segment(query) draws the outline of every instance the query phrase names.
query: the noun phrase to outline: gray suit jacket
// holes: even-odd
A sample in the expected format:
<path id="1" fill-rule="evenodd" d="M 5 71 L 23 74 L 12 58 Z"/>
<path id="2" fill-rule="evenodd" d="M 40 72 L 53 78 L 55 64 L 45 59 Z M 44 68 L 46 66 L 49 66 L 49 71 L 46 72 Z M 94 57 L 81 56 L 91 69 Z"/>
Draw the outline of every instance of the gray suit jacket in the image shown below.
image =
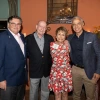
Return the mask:
<path id="1" fill-rule="evenodd" d="M 84 35 L 83 50 L 83 63 L 87 77 L 90 79 L 92 78 L 94 73 L 96 73 L 100 74 L 100 44 L 99 40 L 95 34 L 88 32 L 84 31 Z M 68 38 L 69 43 L 70 43 L 72 39 L 75 34 L 71 34 Z M 71 59 L 73 59 L 73 55 L 72 52 L 70 53 Z"/>

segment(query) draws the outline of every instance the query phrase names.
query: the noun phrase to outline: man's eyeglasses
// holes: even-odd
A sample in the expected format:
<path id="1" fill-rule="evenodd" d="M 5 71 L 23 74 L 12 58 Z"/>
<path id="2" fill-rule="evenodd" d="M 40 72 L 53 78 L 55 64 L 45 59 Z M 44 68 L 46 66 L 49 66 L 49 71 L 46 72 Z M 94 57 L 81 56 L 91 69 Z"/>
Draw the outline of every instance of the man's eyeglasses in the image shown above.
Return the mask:
<path id="1" fill-rule="evenodd" d="M 11 25 L 16 26 L 21 26 L 21 23 L 17 23 L 9 22 Z"/>

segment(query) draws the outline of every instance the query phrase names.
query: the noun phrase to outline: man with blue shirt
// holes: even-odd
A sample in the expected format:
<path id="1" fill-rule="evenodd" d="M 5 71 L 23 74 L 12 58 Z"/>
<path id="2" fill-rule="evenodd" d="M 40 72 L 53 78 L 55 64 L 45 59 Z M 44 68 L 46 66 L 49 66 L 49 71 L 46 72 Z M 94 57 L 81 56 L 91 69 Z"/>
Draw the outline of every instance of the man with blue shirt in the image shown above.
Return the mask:
<path id="1" fill-rule="evenodd" d="M 81 99 L 80 96 L 82 88 L 83 84 L 84 85 L 86 93 L 87 100 L 95 100 L 95 94 L 96 84 L 99 79 L 100 75 L 100 44 L 98 39 L 96 35 L 97 34 L 94 34 L 90 32 L 88 32 L 83 29 L 84 23 L 83 19 L 78 16 L 77 16 L 72 19 L 72 26 L 74 33 L 69 36 L 68 39 L 70 43 L 71 49 L 70 55 L 71 57 L 72 65 L 74 66 L 72 66 L 73 88 L 74 88 L 73 91 L 73 100 L 79 100 Z"/>

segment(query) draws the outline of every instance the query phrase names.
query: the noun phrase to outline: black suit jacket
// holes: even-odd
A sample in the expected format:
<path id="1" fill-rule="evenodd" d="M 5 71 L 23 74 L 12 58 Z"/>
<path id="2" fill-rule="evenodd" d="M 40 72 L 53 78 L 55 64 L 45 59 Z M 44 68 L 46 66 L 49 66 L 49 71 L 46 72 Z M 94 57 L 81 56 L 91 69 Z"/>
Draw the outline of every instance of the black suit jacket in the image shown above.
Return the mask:
<path id="1" fill-rule="evenodd" d="M 52 36 L 48 35 L 49 34 L 44 34 L 44 46 L 43 55 L 41 52 L 35 39 L 33 34 L 35 34 L 33 33 L 29 35 L 26 37 L 27 56 L 29 59 L 29 72 L 30 78 L 40 78 L 44 76 L 45 77 L 49 76 L 51 68 L 52 62 L 51 56 L 50 53 L 50 42 L 54 41 Z"/>
<path id="2" fill-rule="evenodd" d="M 85 70 L 85 71 L 87 75 L 87 77 L 91 79 L 92 78 L 94 73 L 96 73 L 100 74 L 100 43 L 96 35 L 89 32 L 84 31 L 84 35 L 83 50 L 83 63 Z M 73 34 L 68 37 L 68 39 L 70 43 L 75 34 Z M 71 51 L 70 56 L 71 54 L 71 59 L 73 59 L 73 55 Z"/>

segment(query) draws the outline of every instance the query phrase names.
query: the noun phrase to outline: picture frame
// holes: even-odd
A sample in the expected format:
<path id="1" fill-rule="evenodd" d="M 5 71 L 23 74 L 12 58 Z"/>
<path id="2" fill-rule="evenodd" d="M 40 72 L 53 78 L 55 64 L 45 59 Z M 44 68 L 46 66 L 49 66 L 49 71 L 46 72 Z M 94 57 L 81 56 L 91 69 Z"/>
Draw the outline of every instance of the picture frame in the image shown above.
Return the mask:
<path id="1" fill-rule="evenodd" d="M 78 0 L 47 0 L 47 23 L 50 24 L 70 24 L 73 22 L 71 21 L 74 16 L 77 16 L 77 10 Z"/>

